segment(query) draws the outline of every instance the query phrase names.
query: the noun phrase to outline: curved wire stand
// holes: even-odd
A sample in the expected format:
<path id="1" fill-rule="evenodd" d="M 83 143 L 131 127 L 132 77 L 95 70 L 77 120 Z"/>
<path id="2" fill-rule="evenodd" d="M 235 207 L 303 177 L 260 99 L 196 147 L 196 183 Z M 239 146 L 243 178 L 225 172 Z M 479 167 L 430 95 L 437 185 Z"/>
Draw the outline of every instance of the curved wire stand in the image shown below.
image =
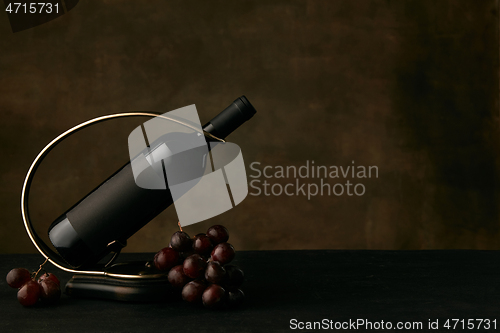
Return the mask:
<path id="1" fill-rule="evenodd" d="M 45 259 L 58 268 L 67 272 L 89 275 L 96 275 L 120 278 L 140 279 L 164 277 L 166 274 L 151 274 L 147 275 L 114 273 L 104 270 L 80 270 L 66 267 L 65 261 L 42 240 L 36 233 L 33 227 L 29 214 L 29 206 L 28 201 L 31 184 L 36 171 L 43 160 L 49 152 L 63 140 L 73 134 L 89 126 L 112 119 L 127 117 L 136 117 L 141 116 L 162 118 L 180 124 L 206 136 L 221 142 L 225 141 L 195 127 L 191 125 L 170 117 L 150 112 L 128 112 L 101 116 L 84 122 L 64 132 L 54 139 L 42 149 L 34 160 L 29 169 L 24 182 L 21 197 L 21 210 L 25 228 L 32 242 L 36 248 Z"/>

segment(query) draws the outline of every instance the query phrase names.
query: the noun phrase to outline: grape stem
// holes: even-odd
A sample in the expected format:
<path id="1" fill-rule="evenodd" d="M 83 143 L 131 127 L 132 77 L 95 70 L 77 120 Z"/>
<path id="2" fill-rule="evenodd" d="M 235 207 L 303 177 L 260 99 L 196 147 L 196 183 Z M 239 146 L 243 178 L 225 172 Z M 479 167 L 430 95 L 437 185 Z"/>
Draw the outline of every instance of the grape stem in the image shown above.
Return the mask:
<path id="1" fill-rule="evenodd" d="M 36 272 L 32 273 L 32 277 L 35 281 L 36 279 L 38 274 L 42 269 L 43 271 L 43 266 L 47 263 L 48 259 L 47 257 L 44 262 L 40 265 L 38 270 Z"/>
<path id="2" fill-rule="evenodd" d="M 183 232 L 180 222 L 179 220 L 178 224 L 180 231 Z"/>

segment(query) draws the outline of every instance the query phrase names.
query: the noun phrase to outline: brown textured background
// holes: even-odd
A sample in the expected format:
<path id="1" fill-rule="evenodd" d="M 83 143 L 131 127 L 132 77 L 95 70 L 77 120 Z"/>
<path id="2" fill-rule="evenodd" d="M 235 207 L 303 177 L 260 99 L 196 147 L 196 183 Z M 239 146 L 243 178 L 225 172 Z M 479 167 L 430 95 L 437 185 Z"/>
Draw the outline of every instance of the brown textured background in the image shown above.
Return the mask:
<path id="1" fill-rule="evenodd" d="M 18 204 L 24 176 L 39 150 L 60 133 L 81 122 L 100 115 L 131 110 L 165 111 L 196 103 L 202 122 L 206 122 L 237 97 L 245 93 L 259 113 L 229 138 L 241 146 L 247 166 L 255 160 L 265 165 L 303 165 L 308 159 L 318 165 L 378 165 L 380 178 L 365 180 L 366 194 L 360 197 L 316 197 L 308 201 L 304 196 L 250 196 L 236 208 L 216 218 L 185 228 L 192 235 L 217 222 L 228 226 L 236 250 L 328 248 L 363 249 L 434 249 L 449 248 L 500 249 L 499 228 L 499 83 L 498 1 L 368 1 L 105 1 L 81 1 L 70 13 L 48 23 L 13 35 L 6 15 L 0 13 L 0 206 L 2 213 L 0 253 L 35 252 L 23 228 Z M 45 234 L 50 222 L 127 160 L 126 136 L 144 119 L 115 120 L 83 131 L 66 141 L 47 158 L 34 181 L 31 201 L 32 217 L 40 234 Z M 171 207 L 130 239 L 128 251 L 155 251 L 168 244 L 168 236 L 177 229 L 175 209 Z"/>

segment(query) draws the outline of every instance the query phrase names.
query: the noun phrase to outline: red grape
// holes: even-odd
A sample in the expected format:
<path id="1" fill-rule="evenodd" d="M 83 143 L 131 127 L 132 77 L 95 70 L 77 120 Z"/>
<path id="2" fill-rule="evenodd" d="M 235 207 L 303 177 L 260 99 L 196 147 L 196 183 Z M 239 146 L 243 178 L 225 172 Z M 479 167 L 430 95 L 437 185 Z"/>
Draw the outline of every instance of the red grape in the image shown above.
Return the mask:
<path id="1" fill-rule="evenodd" d="M 155 267 L 159 270 L 163 271 L 167 271 L 171 269 L 171 268 L 179 263 L 179 256 L 178 252 L 171 248 L 166 247 L 161 250 L 155 255 L 154 260 Z"/>
<path id="2" fill-rule="evenodd" d="M 234 265 L 227 265 L 223 268 L 225 268 L 226 272 L 225 286 L 232 288 L 237 288 L 241 286 L 244 281 L 244 275 L 243 271 Z"/>
<path id="3" fill-rule="evenodd" d="M 211 255 L 212 261 L 216 261 L 220 262 L 221 265 L 225 265 L 233 260 L 235 256 L 235 252 L 234 248 L 231 244 L 227 243 L 221 243 L 217 245 L 216 245 L 212 251 Z"/>
<path id="4" fill-rule="evenodd" d="M 54 282 L 60 287 L 60 282 L 56 276 L 54 274 L 50 273 L 45 273 L 37 280 L 39 281 L 37 282 L 42 283 L 40 282 L 47 279 L 50 280 Z"/>
<path id="5" fill-rule="evenodd" d="M 194 254 L 185 259 L 185 260 L 183 264 L 183 270 L 184 274 L 193 279 L 197 278 L 203 275 L 203 273 L 207 265 L 207 263 L 205 259 L 198 254 Z"/>
<path id="6" fill-rule="evenodd" d="M 182 288 L 188 282 L 189 282 L 190 278 L 184 274 L 183 269 L 183 265 L 178 265 L 174 267 L 173 267 L 168 274 L 168 280 L 172 286 L 176 287 L 177 288 Z"/>
<path id="7" fill-rule="evenodd" d="M 226 272 L 225 268 L 221 266 L 219 262 L 215 261 L 213 261 L 208 263 L 205 273 L 205 278 L 209 283 L 220 284 L 223 280 L 225 276 Z"/>
<path id="8" fill-rule="evenodd" d="M 31 275 L 29 271 L 27 269 L 23 268 L 15 268 L 10 271 L 6 276 L 6 280 L 9 286 L 13 288 L 19 288 L 21 287 L 27 282 L 31 279 Z"/>
<path id="9" fill-rule="evenodd" d="M 204 291 L 202 297 L 203 305 L 207 307 L 214 308 L 221 306 L 224 302 L 226 294 L 225 289 L 221 287 L 222 286 L 216 284 L 212 284 Z"/>
<path id="10" fill-rule="evenodd" d="M 41 293 L 39 284 L 33 280 L 29 280 L 31 281 L 26 282 L 19 290 L 17 294 L 18 301 L 24 306 L 28 307 L 33 305 L 37 303 L 37 302 L 40 297 L 40 293 Z"/>
<path id="11" fill-rule="evenodd" d="M 40 287 L 40 297 L 42 301 L 48 304 L 52 304 L 57 302 L 60 298 L 61 292 L 59 285 L 55 282 L 52 280 L 47 279 L 43 280 L 39 283 Z"/>
<path id="12" fill-rule="evenodd" d="M 170 242 L 172 248 L 180 252 L 188 251 L 192 249 L 192 241 L 190 237 L 187 233 L 179 231 L 176 231 L 172 236 Z"/>
<path id="13" fill-rule="evenodd" d="M 235 248 L 227 242 L 229 238 L 228 230 L 223 225 L 214 225 L 208 229 L 207 234 L 199 233 L 192 240 L 186 232 L 178 231 L 172 235 L 168 247 L 161 250 L 154 256 L 154 263 L 156 268 L 163 271 L 168 271 L 168 281 L 175 288 L 182 289 L 181 294 L 183 300 L 192 303 L 199 303 L 210 308 L 218 308 L 228 306 L 233 307 L 240 304 L 246 295 L 239 288 L 244 280 L 243 271 L 234 265 L 226 265 L 235 258 Z M 49 280 L 49 275 L 40 279 L 42 284 L 46 279 L 48 284 L 52 284 Z"/>
<path id="14" fill-rule="evenodd" d="M 205 291 L 206 286 L 203 282 L 199 280 L 195 280 L 190 282 L 186 284 L 182 290 L 182 296 L 183 300 L 192 303 L 197 303 L 201 302 L 203 293 L 204 289 Z"/>
<path id="15" fill-rule="evenodd" d="M 195 236 L 193 243 L 193 250 L 197 253 L 201 255 L 208 254 L 210 254 L 213 248 L 213 245 L 209 237 L 205 234 L 199 234 Z"/>
<path id="16" fill-rule="evenodd" d="M 217 244 L 227 242 L 229 238 L 229 234 L 227 229 L 224 226 L 220 225 L 215 225 L 211 227 L 207 230 L 207 235 L 212 242 L 212 243 L 216 245 Z"/>
<path id="17" fill-rule="evenodd" d="M 245 296 L 242 290 L 241 289 L 237 289 L 235 290 L 230 290 L 228 293 L 228 303 L 231 307 L 235 307 L 239 305 L 243 302 Z"/>

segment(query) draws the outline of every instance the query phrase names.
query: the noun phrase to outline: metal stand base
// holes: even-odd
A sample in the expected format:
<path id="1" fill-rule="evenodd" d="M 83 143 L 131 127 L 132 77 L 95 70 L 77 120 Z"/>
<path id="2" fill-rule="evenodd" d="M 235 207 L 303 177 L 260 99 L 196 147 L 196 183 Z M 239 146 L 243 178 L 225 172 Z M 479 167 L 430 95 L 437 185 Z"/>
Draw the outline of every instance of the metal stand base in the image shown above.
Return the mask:
<path id="1" fill-rule="evenodd" d="M 79 275 L 74 275 L 66 285 L 65 293 L 70 296 L 80 298 L 92 298 L 113 300 L 131 302 L 156 302 L 177 299 L 180 293 L 176 293 L 173 287 L 171 286 L 166 278 L 152 279 L 130 279 L 114 278 L 103 276 Z"/>
<path id="2" fill-rule="evenodd" d="M 174 289 L 168 281 L 166 273 L 158 271 L 148 263 L 139 261 L 133 262 L 118 263 L 110 266 L 105 270 L 112 275 L 77 274 L 72 277 L 66 285 L 65 293 L 70 296 L 80 298 L 92 298 L 113 300 L 131 302 L 156 302 L 176 299 L 180 297 L 180 293 Z M 128 278 L 125 276 L 133 276 L 137 278 Z"/>

